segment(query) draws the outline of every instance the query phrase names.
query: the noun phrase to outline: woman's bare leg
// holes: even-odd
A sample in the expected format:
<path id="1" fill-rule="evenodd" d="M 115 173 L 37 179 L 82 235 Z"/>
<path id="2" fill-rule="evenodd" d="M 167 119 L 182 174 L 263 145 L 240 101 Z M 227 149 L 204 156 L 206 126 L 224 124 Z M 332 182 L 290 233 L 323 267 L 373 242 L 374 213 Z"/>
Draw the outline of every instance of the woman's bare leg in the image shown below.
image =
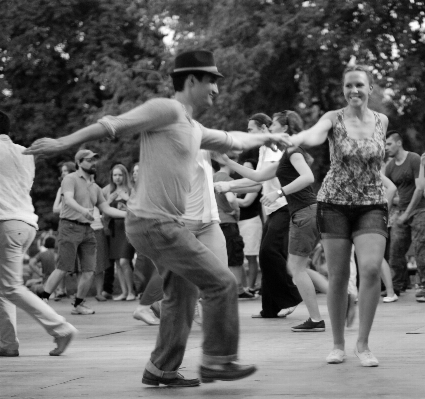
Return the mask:
<path id="1" fill-rule="evenodd" d="M 335 238 L 322 239 L 322 240 L 328 267 L 329 287 L 327 297 L 327 301 L 333 336 L 334 345 L 334 349 L 345 350 L 345 343 L 344 332 L 347 308 L 347 303 L 348 297 L 347 292 L 348 282 L 350 271 L 350 259 L 352 243 L 349 239 Z"/>
<path id="2" fill-rule="evenodd" d="M 380 279 L 381 267 L 385 249 L 386 241 L 385 237 L 379 234 L 365 234 L 354 238 L 354 242 L 358 263 L 360 280 L 359 295 L 359 334 L 357 342 L 357 348 L 359 352 L 369 350 L 368 343 L 369 336 L 379 300 L 380 296 Z"/>

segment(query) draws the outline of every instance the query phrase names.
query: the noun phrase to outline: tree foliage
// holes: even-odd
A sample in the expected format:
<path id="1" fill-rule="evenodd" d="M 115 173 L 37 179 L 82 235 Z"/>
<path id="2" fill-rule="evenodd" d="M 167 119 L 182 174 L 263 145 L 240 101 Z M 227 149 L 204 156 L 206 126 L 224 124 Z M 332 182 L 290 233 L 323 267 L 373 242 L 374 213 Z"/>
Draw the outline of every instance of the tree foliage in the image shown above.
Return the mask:
<path id="1" fill-rule="evenodd" d="M 341 72 L 350 61 L 371 65 L 376 81 L 371 107 L 390 116 L 390 128 L 397 128 L 408 135 L 418 152 L 425 148 L 422 127 L 425 121 L 425 76 L 424 1 L 410 0 L 322 0 L 310 1 L 288 0 L 67 0 L 52 2 L 45 0 L 8 0 L 0 18 L 3 31 L 0 37 L 0 107 L 11 115 L 16 139 L 25 145 L 42 136 L 62 136 L 96 120 L 103 115 L 121 113 L 154 96 L 172 96 L 172 90 L 168 76 L 176 53 L 185 49 L 206 48 L 214 51 L 219 70 L 226 76 L 219 83 L 220 94 L 214 107 L 200 117 L 200 121 L 210 127 L 244 130 L 248 116 L 256 112 L 272 113 L 286 109 L 294 109 L 301 114 L 307 126 L 313 125 L 322 112 L 344 106 L 341 88 Z M 57 185 L 56 162 L 72 158 L 73 152 L 40 162 L 33 193 L 37 210 L 47 224 L 53 221 L 50 211 Z M 90 148 L 102 153 L 99 176 L 101 183 L 106 183 L 109 164 L 120 159 L 126 166 L 138 158 L 137 137 L 130 137 L 113 144 L 106 143 L 90 144 Z M 316 176 L 320 182 L 326 171 L 328 162 L 327 145 L 314 150 Z M 164 32 L 171 32 L 172 40 L 167 47 L 163 42 Z"/>

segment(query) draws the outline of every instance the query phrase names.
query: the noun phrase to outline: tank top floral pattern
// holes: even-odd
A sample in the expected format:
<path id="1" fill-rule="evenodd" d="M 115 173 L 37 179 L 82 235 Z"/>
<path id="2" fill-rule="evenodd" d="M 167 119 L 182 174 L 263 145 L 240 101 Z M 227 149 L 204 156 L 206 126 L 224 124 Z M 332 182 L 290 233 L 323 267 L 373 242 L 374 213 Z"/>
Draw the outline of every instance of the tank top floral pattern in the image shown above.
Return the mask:
<path id="1" fill-rule="evenodd" d="M 348 136 L 344 120 L 344 108 L 338 112 L 336 123 L 328 136 L 330 149 L 331 166 L 318 193 L 317 201 L 343 205 L 369 205 L 386 203 L 383 183 L 380 174 L 381 167 L 385 152 L 385 134 L 380 116 L 375 111 L 375 128 L 372 138 L 354 139 Z"/>

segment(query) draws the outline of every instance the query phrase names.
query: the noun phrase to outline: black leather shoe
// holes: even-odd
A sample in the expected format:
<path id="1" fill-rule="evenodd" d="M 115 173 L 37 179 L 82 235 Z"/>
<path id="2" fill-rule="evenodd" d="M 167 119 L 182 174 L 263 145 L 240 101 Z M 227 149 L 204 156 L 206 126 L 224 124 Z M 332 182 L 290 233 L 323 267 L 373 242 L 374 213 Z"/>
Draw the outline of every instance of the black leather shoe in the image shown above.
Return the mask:
<path id="1" fill-rule="evenodd" d="M 19 356 L 19 351 L 17 350 L 11 350 L 3 348 L 0 348 L 0 356 L 7 357 L 15 357 Z"/>
<path id="2" fill-rule="evenodd" d="M 173 378 L 165 378 L 156 376 L 148 371 L 146 369 L 143 374 L 142 383 L 148 385 L 160 386 L 160 384 L 165 385 L 171 387 L 194 387 L 200 385 L 200 381 L 198 378 L 192 379 L 185 379 L 182 375 L 178 373 L 177 377 Z"/>
<path id="3" fill-rule="evenodd" d="M 232 381 L 242 379 L 251 375 L 257 371 L 256 366 L 252 365 L 241 365 L 234 362 L 229 363 L 225 364 L 219 369 L 215 369 L 200 365 L 200 373 L 201 381 L 204 383 L 214 382 L 216 380 L 228 381 Z"/>

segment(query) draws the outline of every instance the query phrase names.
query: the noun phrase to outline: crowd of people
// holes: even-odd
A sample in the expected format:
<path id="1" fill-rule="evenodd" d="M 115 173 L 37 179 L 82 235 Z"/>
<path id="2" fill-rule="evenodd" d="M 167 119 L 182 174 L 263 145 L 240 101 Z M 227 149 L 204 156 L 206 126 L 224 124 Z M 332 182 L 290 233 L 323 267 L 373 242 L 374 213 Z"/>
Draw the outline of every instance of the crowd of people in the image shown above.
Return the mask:
<path id="1" fill-rule="evenodd" d="M 257 366 L 238 364 L 239 321 L 238 299 L 252 299 L 261 294 L 261 308 L 253 319 L 287 317 L 304 301 L 310 317 L 303 323 L 291 328 L 293 332 L 323 332 L 326 327 L 316 299 L 316 292 L 326 293 L 334 346 L 325 360 L 331 365 L 345 361 L 345 326 L 351 326 L 358 306 L 359 330 L 354 352 L 364 367 L 375 367 L 380 363 L 370 350 L 368 340 L 381 292 L 381 276 L 385 289 L 384 303 L 394 303 L 411 284 L 406 257 L 412 244 L 418 272 L 417 302 L 425 302 L 425 157 L 404 150 L 402 133 L 388 130 L 389 118 L 368 108 L 368 101 L 373 88 L 373 78 L 367 67 L 356 65 L 344 69 L 343 91 L 347 107 L 325 113 L 313 127 L 304 130 L 302 118 L 294 111 L 276 112 L 272 117 L 260 112 L 249 118 L 246 133 L 207 129 L 193 118 L 210 106 L 218 93 L 217 80 L 221 77 L 210 51 L 191 51 L 177 55 L 172 77 L 176 93 L 174 99 L 153 99 L 120 116 L 105 116 L 96 123 L 59 139 L 39 139 L 27 150 L 10 141 L 8 116 L 1 112 L 0 205 L 0 356 L 19 356 L 14 304 L 29 312 L 58 343 L 50 355 L 61 355 L 76 334 L 75 328 L 49 306 L 49 299 L 64 297 L 63 281 L 69 273 L 78 273 L 78 283 L 70 314 L 91 315 L 95 313 L 84 300 L 93 284 L 97 301 L 133 301 L 140 298 L 132 317 L 149 325 L 159 325 L 158 339 L 143 374 L 143 384 L 189 387 L 216 380 L 234 381 L 254 374 Z M 44 248 L 29 261 L 32 277 L 26 282 L 31 291 L 23 286 L 22 259 L 34 237 L 37 221 L 29 194 L 35 172 L 33 155 L 56 153 L 88 141 L 137 132 L 141 134 L 140 158 L 130 171 L 121 163 L 111 165 L 108 185 L 102 189 L 94 182 L 99 154 L 80 148 L 73 161 L 60 164 L 61 182 L 53 208 L 60 218 L 57 242 L 50 234 L 43 242 Z M 202 325 L 204 339 L 199 379 L 186 379 L 179 372 L 193 320 Z M 322 144 L 328 138 L 332 163 L 317 195 L 312 188 L 314 180 L 308 148 Z M 248 159 L 242 164 L 235 161 L 239 153 L 259 147 L 259 159 Z M 119 283 L 119 294 L 113 292 L 115 274 Z M 256 282 L 260 267 L 261 283 Z"/>

